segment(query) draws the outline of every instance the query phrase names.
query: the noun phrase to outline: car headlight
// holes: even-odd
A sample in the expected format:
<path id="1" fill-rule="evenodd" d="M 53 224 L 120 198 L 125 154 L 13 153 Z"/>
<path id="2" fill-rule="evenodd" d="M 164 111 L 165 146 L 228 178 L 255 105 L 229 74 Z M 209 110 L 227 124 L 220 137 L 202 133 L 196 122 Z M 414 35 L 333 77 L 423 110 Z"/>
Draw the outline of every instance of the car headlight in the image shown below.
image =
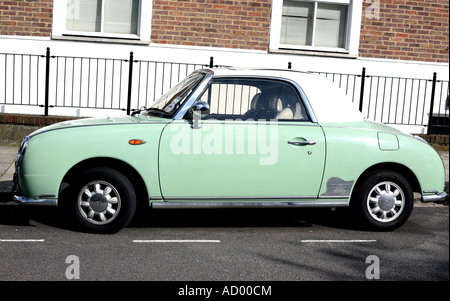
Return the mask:
<path id="1" fill-rule="evenodd" d="M 21 144 L 18 151 L 17 157 L 15 162 L 15 166 L 16 168 L 20 166 L 22 162 L 27 146 L 30 139 L 30 137 L 28 136 L 26 137 L 25 137 L 21 143 Z"/>

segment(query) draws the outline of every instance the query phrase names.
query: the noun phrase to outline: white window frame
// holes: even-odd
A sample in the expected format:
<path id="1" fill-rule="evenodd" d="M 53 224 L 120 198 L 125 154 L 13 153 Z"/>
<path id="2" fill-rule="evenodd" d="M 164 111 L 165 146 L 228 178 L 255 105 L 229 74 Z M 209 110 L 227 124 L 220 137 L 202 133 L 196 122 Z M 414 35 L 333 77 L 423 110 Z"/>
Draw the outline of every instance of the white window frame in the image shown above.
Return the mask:
<path id="1" fill-rule="evenodd" d="M 333 4 L 344 4 L 349 6 L 347 21 L 347 27 L 345 47 L 343 48 L 334 48 L 310 46 L 285 44 L 280 43 L 282 18 L 283 0 L 272 0 L 272 10 L 270 34 L 270 40 L 269 49 L 271 52 L 290 51 L 300 51 L 315 52 L 315 54 L 322 53 L 335 53 L 354 56 L 358 55 L 360 36 L 363 0 L 300 0 L 303 2 L 313 2 Z"/>
<path id="2" fill-rule="evenodd" d="M 53 13 L 52 36 L 54 38 L 74 39 L 79 37 L 98 40 L 111 39 L 119 39 L 119 41 L 129 40 L 130 41 L 139 41 L 145 43 L 150 43 L 151 31 L 152 7 L 152 0 L 140 0 L 139 6 L 140 4 L 137 28 L 138 26 L 138 30 L 137 34 L 122 34 L 98 32 L 72 31 L 66 29 L 67 4 L 67 0 L 53 0 Z"/>

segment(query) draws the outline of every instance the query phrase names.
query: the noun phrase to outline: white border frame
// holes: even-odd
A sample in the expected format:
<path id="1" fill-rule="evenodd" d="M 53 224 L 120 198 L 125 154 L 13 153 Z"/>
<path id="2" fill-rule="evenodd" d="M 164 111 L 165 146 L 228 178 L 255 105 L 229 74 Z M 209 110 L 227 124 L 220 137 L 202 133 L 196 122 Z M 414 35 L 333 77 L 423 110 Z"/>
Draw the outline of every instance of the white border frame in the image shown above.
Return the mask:
<path id="1" fill-rule="evenodd" d="M 270 30 L 270 34 L 269 51 L 274 52 L 278 52 L 283 50 L 300 51 L 315 51 L 311 54 L 317 54 L 317 52 L 325 52 L 345 54 L 353 56 L 358 56 L 360 38 L 362 11 L 363 4 L 362 0 L 319 0 L 317 1 L 339 4 L 349 4 L 349 14 L 347 30 L 347 37 L 346 48 L 332 48 L 318 47 L 280 44 L 281 23 L 283 0 L 273 0 L 272 5 L 272 10 Z M 316 2 L 316 0 L 304 0 L 302 1 Z"/>
<path id="2" fill-rule="evenodd" d="M 88 39 L 92 38 L 98 40 L 98 38 L 103 39 L 119 39 L 144 42 L 145 43 L 150 43 L 152 22 L 152 0 L 140 0 L 140 6 L 138 28 L 138 35 L 128 34 L 120 34 L 80 32 L 66 30 L 67 0 L 53 0 L 53 11 L 52 34 L 52 38 L 77 39 L 81 37 Z"/>

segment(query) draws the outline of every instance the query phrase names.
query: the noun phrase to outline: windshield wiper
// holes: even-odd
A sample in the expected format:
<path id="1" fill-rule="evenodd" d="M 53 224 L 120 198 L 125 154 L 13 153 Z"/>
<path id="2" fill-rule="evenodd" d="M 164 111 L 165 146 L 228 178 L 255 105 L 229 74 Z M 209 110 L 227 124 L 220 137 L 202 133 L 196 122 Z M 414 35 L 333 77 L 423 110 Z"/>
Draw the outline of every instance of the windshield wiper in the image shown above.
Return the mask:
<path id="1" fill-rule="evenodd" d="M 148 109 L 144 106 L 139 109 L 133 109 L 131 115 L 132 116 L 139 114 L 143 111 L 147 110 Z"/>
<path id="2" fill-rule="evenodd" d="M 169 115 L 171 114 L 165 111 L 165 110 L 153 107 L 146 109 L 147 112 L 151 112 L 151 111 L 164 114 L 165 115 Z"/>
<path id="3" fill-rule="evenodd" d="M 132 116 L 139 114 L 144 111 L 149 112 L 155 112 L 160 113 L 165 115 L 169 115 L 171 114 L 165 111 L 165 110 L 153 107 L 149 108 L 147 108 L 144 106 L 139 109 L 133 109 L 131 115 Z"/>

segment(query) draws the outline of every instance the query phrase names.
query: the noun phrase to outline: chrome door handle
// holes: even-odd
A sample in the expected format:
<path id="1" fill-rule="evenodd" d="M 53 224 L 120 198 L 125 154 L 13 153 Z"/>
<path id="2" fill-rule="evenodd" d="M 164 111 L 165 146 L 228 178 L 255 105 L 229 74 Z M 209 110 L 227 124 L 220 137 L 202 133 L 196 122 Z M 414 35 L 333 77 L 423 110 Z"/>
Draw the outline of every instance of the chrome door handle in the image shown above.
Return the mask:
<path id="1" fill-rule="evenodd" d="M 297 146 L 314 145 L 316 144 L 316 141 L 312 140 L 310 141 L 288 141 L 288 145 L 289 144 Z"/>

